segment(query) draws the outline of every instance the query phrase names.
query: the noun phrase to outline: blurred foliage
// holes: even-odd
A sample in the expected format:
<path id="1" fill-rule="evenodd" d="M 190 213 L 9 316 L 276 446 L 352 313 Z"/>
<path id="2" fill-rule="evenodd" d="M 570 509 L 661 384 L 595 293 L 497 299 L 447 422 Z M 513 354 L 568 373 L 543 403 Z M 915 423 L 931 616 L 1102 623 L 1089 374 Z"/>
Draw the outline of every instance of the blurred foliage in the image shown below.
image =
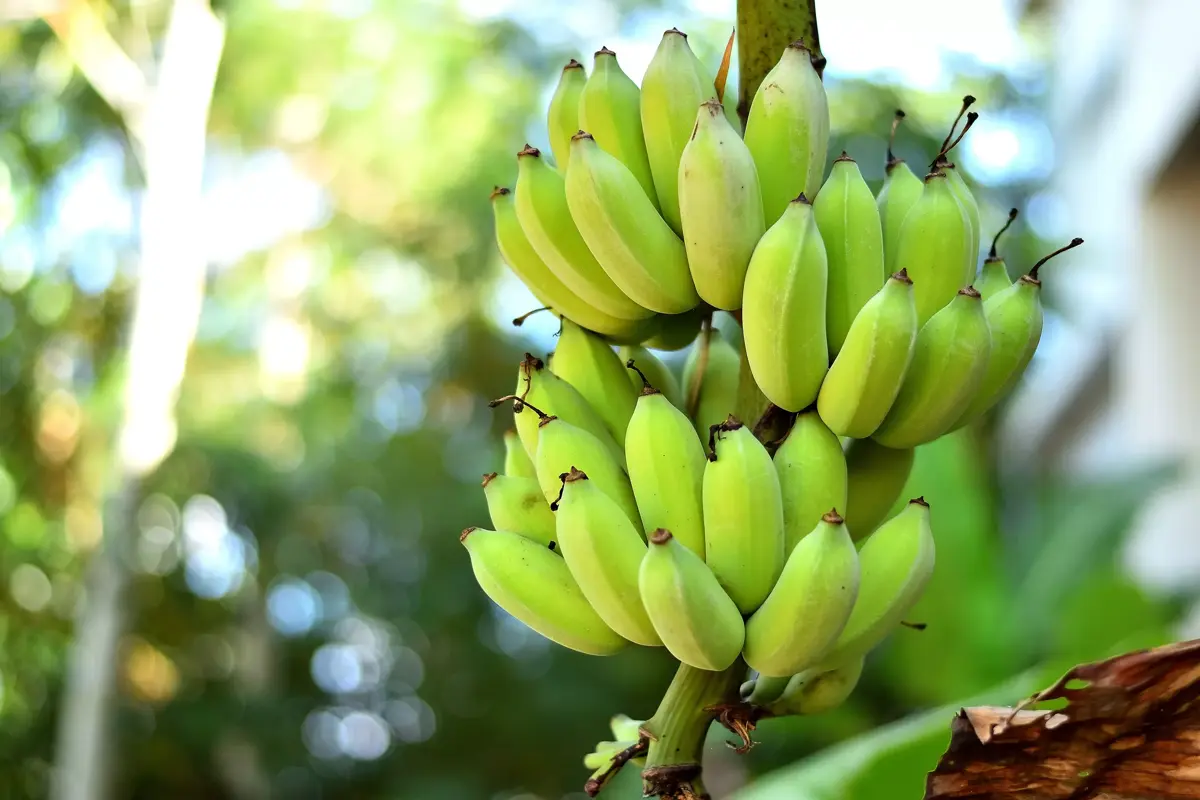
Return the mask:
<path id="1" fill-rule="evenodd" d="M 506 328 L 497 298 L 528 298 L 504 276 L 492 243 L 488 189 L 514 179 L 513 152 L 544 137 L 539 112 L 566 57 L 584 58 L 573 31 L 553 15 L 478 14 L 479 3 L 242 0 L 218 4 L 229 32 L 214 99 L 203 226 L 213 249 L 206 302 L 179 403 L 179 445 L 146 486 L 132 549 L 131 629 L 122 646 L 116 796 L 135 798 L 575 798 L 586 774 L 581 762 L 616 711 L 649 715 L 674 670 L 664 653 L 636 649 L 603 661 L 551 647 L 493 607 L 475 586 L 455 534 L 487 517 L 477 478 L 499 465 L 505 417 L 484 402 L 509 390 L 521 352 L 547 348 L 546 337 Z M 0 797 L 44 795 L 72 616 L 83 601 L 83 566 L 99 541 L 137 254 L 140 172 L 119 117 L 93 92 L 44 23 L 34 20 L 0 26 L 0 414 Z M 1177 609 L 1140 593 L 1115 568 L 1114 549 L 1137 502 L 1163 475 L 1123 476 L 1113 484 L 1080 486 L 1046 479 L 1035 490 L 998 479 L 981 430 L 923 448 L 913 482 L 933 502 L 939 549 L 938 575 L 914 617 L 930 625 L 924 633 L 903 631 L 875 657 L 853 702 L 825 718 L 767 721 L 751 758 L 734 762 L 713 734 L 712 785 L 730 786 L 919 709 L 984 691 L 1035 665 L 1103 656 L 1119 647 L 1164 639 Z M 932 93 L 840 75 L 830 69 L 834 148 L 850 150 L 872 182 L 881 179 L 886 130 L 897 104 L 910 111 L 896 150 L 915 166 L 930 159 L 963 93 L 970 91 L 997 108 L 1040 103 L 1003 74 L 982 70 Z M 162 38 L 167 4 L 156 1 L 100 5 L 112 36 L 145 67 Z M 655 40 L 674 4 L 581 3 L 620 34 Z M 678 12 L 700 55 L 715 64 L 730 22 Z M 1016 182 L 982 190 L 984 225 L 992 229 L 1035 188 Z M 851 750 L 914 728 L 934 743 L 902 762 L 916 770 L 937 750 L 933 723 L 904 723 L 844 746 Z M 1025 231 L 1006 247 L 1015 270 L 1046 247 Z M 625 775 L 610 797 L 637 792 Z"/>

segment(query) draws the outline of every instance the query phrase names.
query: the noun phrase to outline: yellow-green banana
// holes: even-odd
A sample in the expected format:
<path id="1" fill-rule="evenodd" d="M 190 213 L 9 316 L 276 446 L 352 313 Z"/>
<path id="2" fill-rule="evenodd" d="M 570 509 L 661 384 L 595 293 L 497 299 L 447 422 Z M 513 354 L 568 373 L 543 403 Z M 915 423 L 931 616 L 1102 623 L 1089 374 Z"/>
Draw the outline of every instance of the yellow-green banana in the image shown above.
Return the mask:
<path id="1" fill-rule="evenodd" d="M 648 617 L 639 595 L 638 580 L 640 565 L 647 551 L 645 542 L 616 503 L 590 481 L 584 472 L 574 469 L 562 476 L 562 492 L 556 515 L 558 546 L 572 576 L 593 608 L 609 627 L 628 640 L 647 646 L 658 646 L 662 643 Z"/>
<path id="2" fill-rule="evenodd" d="M 826 252 L 811 206 L 801 194 L 763 236 L 753 254 L 746 277 L 743 304 L 744 348 L 755 380 L 765 396 L 777 406 L 789 411 L 799 411 L 815 401 L 829 365 L 826 319 L 826 307 L 828 270 Z"/>
<path id="3" fill-rule="evenodd" d="M 997 247 L 1000 236 L 1005 233 L 1018 216 L 1018 209 L 1012 208 L 1009 213 L 1007 220 L 994 237 L 987 257 L 983 264 L 978 277 L 974 285 L 980 293 L 986 309 L 986 303 L 994 296 L 1013 284 L 1005 262 L 998 254 Z"/>
<path id="4" fill-rule="evenodd" d="M 765 222 L 769 226 L 779 219 L 792 199 L 801 194 L 816 196 L 824 176 L 830 124 L 827 98 L 821 78 L 813 66 L 810 51 L 800 42 L 794 42 L 785 49 L 780 60 L 763 79 L 753 99 L 747 121 L 744 139 L 756 162 L 762 193 Z"/>
<path id="5" fill-rule="evenodd" d="M 528 146 L 518 154 L 518 175 L 516 187 L 516 213 L 521 227 L 534 251 L 551 271 L 573 292 L 595 308 L 608 315 L 635 321 L 650 318 L 653 312 L 637 304 L 623 293 L 606 273 L 581 236 L 567 203 L 566 188 L 563 176 L 547 164 L 537 149 Z"/>
<path id="6" fill-rule="evenodd" d="M 979 387 L 988 364 L 990 345 L 989 328 L 978 292 L 969 286 L 961 290 L 949 304 L 935 315 L 918 333 L 910 366 L 894 404 L 873 438 L 887 447 L 909 448 L 931 441 L 949 430 L 962 415 Z"/>
<path id="7" fill-rule="evenodd" d="M 669 367 L 643 346 L 623 346 L 617 351 L 623 364 L 632 360 L 653 386 L 661 392 L 676 408 L 683 410 L 684 404 L 679 382 Z M 642 377 L 632 371 L 627 371 L 627 376 L 635 391 L 640 393 L 643 383 Z"/>
<path id="8" fill-rule="evenodd" d="M 763 604 L 747 621 L 743 655 L 748 665 L 764 675 L 774 677 L 791 676 L 818 663 L 838 638 L 851 614 L 859 588 L 859 568 L 857 551 L 840 515 L 834 510 L 822 517 L 813 530 L 801 540 L 791 552 L 777 581 Z"/>
<path id="9" fill-rule="evenodd" d="M 676 233 L 682 235 L 678 186 L 680 157 L 693 131 L 697 109 L 704 101 L 717 98 L 713 79 L 690 48 L 686 34 L 673 28 L 665 32 L 644 76 L 641 87 L 641 121 L 649 163 L 663 217 Z"/>
<path id="10" fill-rule="evenodd" d="M 786 557 L 801 540 L 809 534 L 830 508 L 846 509 L 847 504 L 847 465 L 840 440 L 826 425 L 816 410 L 810 408 L 800 413 L 773 458 L 780 487 L 783 511 Z"/>
<path id="11" fill-rule="evenodd" d="M 745 631 L 743 620 L 738 608 L 722 588 L 714 574 L 701 558 L 674 539 L 670 532 L 660 528 L 649 536 L 650 545 L 639 571 L 639 590 L 648 615 L 667 650 L 678 660 L 698 669 L 720 671 L 729 667 L 737 658 L 743 646 Z"/>
<path id="12" fill-rule="evenodd" d="M 929 518 L 929 508 L 922 498 L 910 502 L 903 511 L 878 529 L 859 550 L 860 589 L 850 618 L 830 653 L 823 660 L 823 664 L 834 667 L 850 663 L 866 654 L 896 628 L 921 595 L 934 569 L 935 549 Z"/>
<path id="13" fill-rule="evenodd" d="M 846 523 L 853 539 L 860 541 L 876 530 L 887 518 L 908 480 L 914 461 L 915 449 L 894 449 L 885 447 L 870 439 L 851 440 L 846 452 L 848 481 Z"/>
<path id="14" fill-rule="evenodd" d="M 572 58 L 564 67 L 561 73 L 559 82 L 549 104 L 548 113 L 548 127 L 552 153 L 560 173 L 566 171 L 570 153 L 570 138 L 580 129 L 579 118 L 580 97 L 587 81 L 586 70 L 580 62 Z"/>
<path id="15" fill-rule="evenodd" d="M 703 320 L 712 312 L 701 305 L 691 311 L 675 315 L 656 315 L 656 325 L 650 336 L 642 341 L 643 345 L 650 348 L 667 351 L 679 351 L 695 341 Z"/>
<path id="16" fill-rule="evenodd" d="M 535 464 L 540 434 L 539 417 L 532 409 L 541 409 L 545 414 L 558 416 L 572 425 L 583 429 L 601 441 L 619 463 L 624 464 L 623 448 L 612 435 L 601 417 L 576 388 L 547 368 L 542 360 L 527 352 L 520 365 L 514 394 L 530 404 L 514 404 L 514 424 L 526 451 Z"/>
<path id="17" fill-rule="evenodd" d="M 536 471 L 531 459 L 515 429 L 508 429 L 504 433 L 505 458 L 503 468 L 503 475 L 522 478 L 536 478 Z"/>
<path id="18" fill-rule="evenodd" d="M 579 104 L 579 127 L 590 132 L 602 149 L 623 164 L 641 187 L 646 198 L 657 214 L 658 202 L 642 129 L 640 91 L 636 83 L 623 72 L 613 51 L 603 46 L 595 55 L 593 70 L 582 91 Z"/>
<path id="19" fill-rule="evenodd" d="M 481 588 L 501 608 L 543 636 L 563 646 L 589 655 L 610 655 L 622 649 L 627 642 L 606 625 L 592 608 L 572 577 L 564 560 L 546 547 L 513 532 L 468 528 L 459 535 L 469 554 L 474 574 Z"/>
<path id="20" fill-rule="evenodd" d="M 579 132 L 572 140 L 572 165 L 566 176 L 566 196 L 571 215 L 583 239 L 607 274 L 625 294 L 643 306 L 664 314 L 680 314 L 695 307 L 699 301 L 690 273 L 683 244 L 637 187 L 633 174 L 618 160 L 600 148 L 590 133 Z"/>
<path id="21" fill-rule="evenodd" d="M 856 658 L 832 669 L 818 668 L 810 669 L 791 677 L 780 695 L 766 706 L 772 716 L 813 715 L 824 713 L 840 706 L 850 695 L 858 683 L 863 669 L 864 658 Z"/>
<path id="22" fill-rule="evenodd" d="M 695 287 L 701 299 L 716 308 L 733 311 L 741 307 L 746 270 L 756 246 L 765 229 L 761 195 L 755 162 L 744 142 L 728 122 L 721 104 L 713 98 L 702 104 L 694 119 L 694 128 L 678 164 L 678 200 L 687 257 Z"/>
<path id="23" fill-rule="evenodd" d="M 948 162 L 940 168 L 946 173 L 948 183 L 965 214 L 968 224 L 968 235 L 965 248 L 966 254 L 966 270 L 963 277 L 965 284 L 973 281 L 976 274 L 979 257 L 980 237 L 980 216 L 978 204 L 961 174 L 953 162 Z"/>
<path id="24" fill-rule="evenodd" d="M 713 427 L 710 436 L 711 453 L 704 472 L 703 493 L 705 559 L 722 586 L 743 613 L 753 613 L 766 598 L 780 573 L 784 560 L 783 510 L 778 477 L 770 455 L 750 430 L 731 415 L 726 421 Z"/>
<path id="25" fill-rule="evenodd" d="M 830 176 L 813 203 L 813 214 L 826 250 L 828 270 L 826 318 L 828 348 L 830 360 L 837 356 L 852 324 L 862 308 L 880 289 L 885 280 L 883 235 L 879 212 L 876 202 L 855 161 L 844 152 L 834 162 Z"/>
<path id="26" fill-rule="evenodd" d="M 859 313 L 852 324 L 842 349 L 833 363 L 820 389 L 817 406 L 823 420 L 837 435 L 864 439 L 874 433 L 886 416 L 900 390 L 910 363 L 917 335 L 917 320 L 912 283 L 905 271 L 893 275 Z"/>
<path id="27" fill-rule="evenodd" d="M 690 398 L 699 380 L 698 399 L 693 419 L 697 434 L 703 438 L 707 437 L 712 426 L 724 421 L 734 410 L 737 397 L 740 367 L 740 356 L 733 346 L 727 342 L 715 328 L 709 327 L 700 336 L 708 341 L 707 356 L 703 355 L 704 349 L 699 340 L 689 354 L 683 369 L 682 391 L 685 402 Z"/>
<path id="28" fill-rule="evenodd" d="M 626 370 L 611 346 L 601 338 L 584 330 L 569 320 L 564 319 L 554 355 L 553 372 L 574 387 L 604 422 L 608 431 L 619 445 L 624 441 L 626 428 L 632 415 L 637 395 L 626 377 Z"/>
<path id="29" fill-rule="evenodd" d="M 672 531 L 677 540 L 701 557 L 705 557 L 704 516 L 702 493 L 707 462 L 703 446 L 687 416 L 654 387 L 643 373 L 643 387 L 625 437 L 625 445 L 629 477 L 645 529 L 665 528 Z M 641 372 L 634 361 L 629 361 L 628 366 Z"/>
<path id="30" fill-rule="evenodd" d="M 953 299 L 959 289 L 968 283 L 966 254 L 969 240 L 969 224 L 965 213 L 949 184 L 945 172 L 932 172 L 925 177 L 921 196 L 906 217 L 898 238 L 896 263 L 897 269 L 904 269 L 913 281 L 918 321 L 921 326 Z"/>
<path id="31" fill-rule="evenodd" d="M 483 477 L 482 484 L 492 523 L 495 529 L 517 533 L 547 547 L 555 539 L 555 518 L 536 478 L 520 477 L 490 473 Z"/>
<path id="32" fill-rule="evenodd" d="M 921 196 L 923 184 L 903 160 L 895 157 L 892 150 L 897 130 L 905 115 L 904 110 L 897 109 L 893 120 L 888 146 L 884 180 L 876 201 L 881 221 L 884 242 L 885 264 L 885 274 L 897 272 L 896 261 L 900 234 L 905 218 Z"/>

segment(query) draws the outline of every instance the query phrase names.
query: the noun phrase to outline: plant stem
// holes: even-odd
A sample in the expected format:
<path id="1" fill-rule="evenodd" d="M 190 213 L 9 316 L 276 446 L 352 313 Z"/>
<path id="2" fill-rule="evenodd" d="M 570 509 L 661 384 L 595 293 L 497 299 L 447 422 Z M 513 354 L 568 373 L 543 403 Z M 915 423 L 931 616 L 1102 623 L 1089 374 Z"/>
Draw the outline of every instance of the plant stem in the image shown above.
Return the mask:
<path id="1" fill-rule="evenodd" d="M 738 54 L 740 75 L 738 112 L 744 125 L 748 115 L 750 104 L 764 76 L 775 66 L 787 45 L 798 39 L 803 41 L 815 59 L 821 58 L 815 0 L 738 0 L 737 7 Z"/>

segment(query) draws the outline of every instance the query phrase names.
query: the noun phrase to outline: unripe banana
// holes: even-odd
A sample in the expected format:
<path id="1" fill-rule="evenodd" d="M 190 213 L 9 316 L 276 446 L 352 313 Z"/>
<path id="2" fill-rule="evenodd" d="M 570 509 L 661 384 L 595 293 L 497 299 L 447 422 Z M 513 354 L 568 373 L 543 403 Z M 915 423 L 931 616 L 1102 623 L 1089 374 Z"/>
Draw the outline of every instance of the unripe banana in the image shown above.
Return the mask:
<path id="1" fill-rule="evenodd" d="M 540 433 L 539 416 L 532 409 L 541 409 L 545 414 L 557 416 L 574 426 L 583 429 L 601 441 L 618 463 L 624 464 L 623 448 L 613 437 L 603 420 L 576 388 L 547 368 L 542 360 L 527 352 L 520 365 L 514 394 L 529 404 L 514 404 L 514 424 L 526 451 L 535 464 Z"/>
<path id="2" fill-rule="evenodd" d="M 846 509 L 847 505 L 847 465 L 840 440 L 826 425 L 815 409 L 808 409 L 798 415 L 791 429 L 773 457 L 780 487 L 783 513 L 786 557 L 803 538 L 807 536 L 830 508 Z"/>
<path id="3" fill-rule="evenodd" d="M 559 172 L 564 173 L 568 165 L 570 150 L 570 138 L 580 129 L 579 118 L 580 97 L 587 81 L 586 70 L 580 62 L 572 58 L 564 67 L 548 108 L 548 129 L 552 152 Z"/>
<path id="4" fill-rule="evenodd" d="M 764 235 L 755 250 L 746 275 L 743 308 L 744 347 L 755 381 L 770 402 L 788 411 L 799 411 L 815 401 L 829 365 L 826 320 L 827 279 L 828 271 L 826 251 L 816 224 L 812 208 L 805 196 L 800 195 Z"/>
<path id="5" fill-rule="evenodd" d="M 994 237 L 988 255 L 983 264 L 979 276 L 974 285 L 981 294 L 981 298 L 985 304 L 985 315 L 987 302 L 995 295 L 1012 285 L 1013 281 L 1009 275 L 1006 263 L 997 253 L 997 246 L 1000 236 L 1005 233 L 1018 216 L 1018 209 L 1012 208 L 1007 220 Z"/>
<path id="6" fill-rule="evenodd" d="M 747 621 L 743 654 L 747 664 L 764 675 L 774 677 L 791 676 L 819 662 L 838 638 L 851 614 L 859 588 L 859 568 L 857 552 L 841 516 L 831 510 L 794 548 L 768 597 Z"/>
<path id="7" fill-rule="evenodd" d="M 830 711 L 844 703 L 858 684 L 864 665 L 864 658 L 857 658 L 831 670 L 820 668 L 810 669 L 791 677 L 781 695 L 766 707 L 773 716 L 804 715 L 815 715 Z"/>
<path id="8" fill-rule="evenodd" d="M 700 557 L 674 539 L 670 532 L 661 529 L 653 532 L 649 539 L 650 546 L 639 571 L 639 590 L 648 615 L 667 650 L 678 660 L 698 669 L 721 671 L 733 664 L 742 649 L 745 632 L 743 619 L 736 605 L 724 591 L 712 571 Z"/>
<path id="9" fill-rule="evenodd" d="M 885 180 L 877 199 L 884 239 L 885 271 L 890 274 L 897 270 L 896 263 L 899 247 L 900 235 L 904 222 L 910 211 L 920 198 L 923 190 L 923 183 L 901 159 L 888 163 Z"/>
<path id="10" fill-rule="evenodd" d="M 580 132 L 572 139 L 572 165 L 566 175 L 566 196 L 572 217 L 582 237 L 607 274 L 625 294 L 643 306 L 664 314 L 680 314 L 695 307 L 699 301 L 688 267 L 684 246 L 645 196 L 637 190 L 635 177 L 622 163 L 599 147 L 592 134 Z"/>
<path id="11" fill-rule="evenodd" d="M 483 477 L 482 484 L 492 523 L 495 529 L 519 534 L 547 547 L 555 538 L 555 515 L 551 511 L 538 482 L 535 478 L 527 478 L 489 473 Z"/>
<path id="12" fill-rule="evenodd" d="M 765 222 L 769 227 L 782 216 L 791 200 L 801 194 L 816 196 L 824 176 L 830 124 L 827 98 L 821 78 L 813 66 L 810 51 L 800 42 L 793 42 L 785 50 L 780 60 L 763 79 L 753 99 L 746 125 L 745 142 L 756 163 L 761 187 Z"/>
<path id="13" fill-rule="evenodd" d="M 750 679 L 742 683 L 739 688 L 739 695 L 743 701 L 755 706 L 764 707 L 778 699 L 788 686 L 792 676 L 784 677 L 771 677 L 754 673 Z"/>
<path id="14" fill-rule="evenodd" d="M 517 217 L 515 195 L 508 188 L 496 187 L 491 196 L 498 245 L 503 260 L 525 284 L 540 302 L 585 328 L 620 341 L 634 342 L 643 339 L 651 330 L 653 317 L 635 320 L 614 316 L 597 308 L 570 289 L 546 264 L 534 249 L 521 227 Z"/>
<path id="15" fill-rule="evenodd" d="M 647 551 L 645 541 L 615 502 L 589 480 L 584 471 L 573 470 L 562 476 L 562 492 L 556 514 L 558 546 L 571 574 L 592 607 L 606 624 L 623 637 L 640 645 L 657 646 L 662 644 L 647 615 L 639 595 L 638 580 L 640 565 Z"/>
<path id="16" fill-rule="evenodd" d="M 741 307 L 745 274 L 755 247 L 765 230 L 761 195 L 755 162 L 744 142 L 728 122 L 721 104 L 714 99 L 702 104 L 694 119 L 694 129 L 679 161 L 678 178 L 678 198 L 685 247 L 691 274 L 700 298 L 716 308 L 733 311 Z"/>
<path id="17" fill-rule="evenodd" d="M 701 305 L 691 311 L 676 315 L 659 315 L 655 318 L 656 326 L 649 337 L 642 342 L 644 346 L 658 350 L 671 351 L 681 350 L 695 341 L 703 321 L 712 312 Z"/>
<path id="18" fill-rule="evenodd" d="M 607 342 L 564 319 L 554 356 L 553 372 L 574 387 L 603 421 L 608 431 L 619 445 L 624 441 L 626 430 L 638 396 L 626 377 L 623 364 Z"/>
<path id="19" fill-rule="evenodd" d="M 979 387 L 988 364 L 990 345 L 990 333 L 978 292 L 968 285 L 919 331 L 914 348 L 913 358 L 895 402 L 884 421 L 872 436 L 886 447 L 909 448 L 931 441 L 949 430 L 962 415 Z"/>
<path id="20" fill-rule="evenodd" d="M 911 360 L 917 335 L 917 319 L 912 282 L 902 270 L 893 275 L 857 315 L 848 333 L 843 347 L 831 367 L 820 389 L 817 406 L 823 420 L 838 436 L 865 438 L 871 435 L 884 420 L 900 390 Z"/>
<path id="21" fill-rule="evenodd" d="M 625 437 L 628 473 L 645 530 L 664 528 L 672 531 L 678 541 L 701 557 L 705 557 L 704 517 L 702 494 L 707 461 L 704 450 L 690 420 L 642 375 L 643 387 Z M 630 360 L 631 369 L 638 366 Z"/>
<path id="22" fill-rule="evenodd" d="M 680 158 L 695 126 L 697 108 L 708 99 L 716 99 L 714 81 L 689 46 L 687 35 L 673 28 L 665 32 L 642 80 L 641 93 L 641 119 L 648 159 L 663 217 L 677 234 L 682 235 L 678 183 Z"/>
<path id="23" fill-rule="evenodd" d="M 876 202 L 855 161 L 844 152 L 834 161 L 830 177 L 813 203 L 813 214 L 826 250 L 828 267 L 826 325 L 830 360 L 837 356 L 852 324 L 862 308 L 880 289 L 885 280 L 883 235 L 879 212 Z"/>
<path id="24" fill-rule="evenodd" d="M 965 246 L 966 254 L 965 271 L 962 278 L 964 283 L 971 283 L 975 278 L 979 257 L 980 237 L 980 215 L 977 201 L 954 163 L 950 161 L 943 166 L 950 187 L 966 215 L 969 236 Z"/>
<path id="25" fill-rule="evenodd" d="M 898 269 L 904 269 L 913 281 L 918 321 L 921 326 L 952 300 L 963 285 L 967 267 L 966 254 L 969 240 L 969 224 L 965 213 L 950 186 L 944 172 L 932 172 L 926 176 L 920 198 L 906 217 L 898 238 L 896 264 Z"/>
<path id="26" fill-rule="evenodd" d="M 642 188 L 644 195 L 656 213 L 659 207 L 642 129 L 640 91 L 636 83 L 623 72 L 613 51 L 603 46 L 595 55 L 593 70 L 581 93 L 579 107 L 579 127 L 591 132 L 600 148 L 624 165 Z"/>
<path id="27" fill-rule="evenodd" d="M 872 534 L 887 518 L 908 481 L 914 461 L 915 451 L 911 449 L 894 449 L 885 447 L 870 439 L 851 440 L 846 453 L 848 482 L 846 524 L 853 538 L 858 542 Z"/>
<path id="28" fill-rule="evenodd" d="M 684 410 L 684 402 L 679 382 L 669 367 L 643 346 L 622 346 L 617 352 L 623 364 L 633 361 L 640 371 L 646 376 L 647 380 L 667 398 L 670 403 L 680 410 Z M 644 380 L 635 372 L 627 370 L 627 376 L 635 391 L 640 393 Z"/>
<path id="29" fill-rule="evenodd" d="M 734 411 L 737 397 L 740 368 L 740 356 L 733 346 L 726 341 L 716 329 L 710 327 L 700 334 L 708 340 L 707 357 L 703 355 L 704 349 L 699 342 L 688 355 L 683 372 L 682 391 L 686 402 L 699 380 L 698 400 L 693 418 L 697 434 L 702 438 L 707 437 L 712 426 L 721 423 Z M 703 372 L 699 373 L 703 362 Z"/>
<path id="30" fill-rule="evenodd" d="M 731 415 L 726 421 L 714 427 L 710 435 L 711 454 L 704 473 L 703 492 L 705 559 L 722 586 L 743 613 L 753 613 L 766 598 L 779 575 L 784 561 L 783 509 L 778 478 L 769 454 L 752 432 Z"/>
<path id="31" fill-rule="evenodd" d="M 460 541 L 466 546 L 477 582 L 487 595 L 505 611 L 551 641 L 580 652 L 592 655 L 610 655 L 622 649 L 627 642 L 606 625 L 592 608 L 571 575 L 564 560 L 546 547 L 513 532 L 466 528 L 460 536 Z"/>
<path id="32" fill-rule="evenodd" d="M 503 475 L 522 478 L 536 478 L 536 471 L 531 459 L 515 429 L 505 430 L 504 435 L 505 457 L 503 468 Z"/>
<path id="33" fill-rule="evenodd" d="M 651 318 L 653 312 L 637 304 L 623 293 L 606 273 L 581 236 L 568 206 L 564 178 L 546 163 L 537 149 L 528 146 L 518 154 L 518 177 L 516 187 L 516 213 L 521 227 L 534 251 L 551 271 L 573 292 L 598 310 L 614 317 L 636 321 Z"/>
<path id="34" fill-rule="evenodd" d="M 935 560 L 935 547 L 929 520 L 929 506 L 920 498 L 910 502 L 902 512 L 879 528 L 859 550 L 860 588 L 854 608 L 834 648 L 823 660 L 823 664 L 832 667 L 848 664 L 862 657 L 894 630 L 919 598 L 933 572 Z"/>

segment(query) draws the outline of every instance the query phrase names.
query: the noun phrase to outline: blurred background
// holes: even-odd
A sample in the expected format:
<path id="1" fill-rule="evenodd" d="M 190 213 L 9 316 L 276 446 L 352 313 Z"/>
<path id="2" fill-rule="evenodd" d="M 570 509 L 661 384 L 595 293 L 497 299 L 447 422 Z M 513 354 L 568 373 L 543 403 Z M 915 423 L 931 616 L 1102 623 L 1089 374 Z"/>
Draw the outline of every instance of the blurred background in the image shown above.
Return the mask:
<path id="1" fill-rule="evenodd" d="M 617 711 L 649 717 L 673 670 L 665 653 L 636 649 L 602 660 L 553 647 L 490 604 L 475 584 L 456 533 L 487 520 L 479 476 L 499 466 L 508 414 L 487 410 L 486 399 L 511 391 L 520 354 L 552 350 L 556 324 L 542 315 L 515 329 L 509 320 L 538 304 L 499 262 L 487 193 L 514 180 L 517 149 L 548 144 L 543 113 L 562 64 L 607 44 L 636 81 L 666 28 L 678 26 L 714 70 L 735 16 L 730 0 L 15 0 L 0 0 L 0 797 L 114 798 L 418 798 L 422 800 L 580 800 L 583 760 Z M 978 96 L 981 118 L 955 155 L 980 197 L 986 239 L 1015 205 L 1023 214 L 1001 249 L 1015 275 L 1076 234 L 1089 243 L 1043 272 L 1050 314 L 1039 354 L 1018 393 L 987 423 L 920 449 L 912 490 L 931 499 L 939 551 L 938 574 L 914 616 L 929 628 L 902 631 L 871 657 L 861 688 L 844 708 L 819 718 L 764 721 L 748 758 L 710 741 L 709 789 L 749 799 L 915 797 L 947 741 L 948 707 L 1014 701 L 1074 663 L 1200 633 L 1200 424 L 1199 276 L 1200 54 L 1189 37 L 1200 22 L 1193 0 L 906 0 L 817 0 L 836 150 L 847 149 L 877 186 L 893 109 L 909 112 L 896 151 L 915 166 L 929 162 L 966 92 Z M 626 775 L 605 796 L 638 797 Z"/>

